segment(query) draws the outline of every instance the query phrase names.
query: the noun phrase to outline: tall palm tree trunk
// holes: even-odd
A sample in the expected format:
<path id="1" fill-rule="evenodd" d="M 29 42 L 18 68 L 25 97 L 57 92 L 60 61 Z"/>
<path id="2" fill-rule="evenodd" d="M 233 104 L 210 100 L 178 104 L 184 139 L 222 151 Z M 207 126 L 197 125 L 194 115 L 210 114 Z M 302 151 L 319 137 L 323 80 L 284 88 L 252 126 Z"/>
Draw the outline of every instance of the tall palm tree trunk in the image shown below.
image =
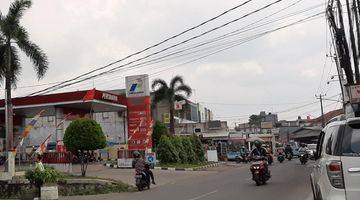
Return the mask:
<path id="1" fill-rule="evenodd" d="M 11 47 L 9 42 L 8 53 L 8 61 L 7 72 L 5 76 L 5 116 L 6 136 L 6 147 L 7 151 L 9 151 L 13 150 L 13 112 L 11 94 Z"/>
<path id="2" fill-rule="evenodd" d="M 175 135 L 175 126 L 174 111 L 174 104 L 172 101 L 170 104 L 170 134 Z"/>

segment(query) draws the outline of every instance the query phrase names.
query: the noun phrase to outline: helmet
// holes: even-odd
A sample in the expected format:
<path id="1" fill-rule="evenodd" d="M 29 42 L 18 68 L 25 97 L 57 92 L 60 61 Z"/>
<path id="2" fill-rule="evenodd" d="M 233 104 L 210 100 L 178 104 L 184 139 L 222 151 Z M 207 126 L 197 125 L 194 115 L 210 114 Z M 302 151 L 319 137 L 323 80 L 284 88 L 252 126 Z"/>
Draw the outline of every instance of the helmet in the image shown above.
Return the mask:
<path id="1" fill-rule="evenodd" d="M 261 142 L 258 140 L 254 141 L 254 143 L 255 147 L 260 148 L 261 146 Z"/>
<path id="2" fill-rule="evenodd" d="M 138 151 L 134 151 L 133 154 L 134 159 L 135 158 L 139 158 L 140 157 L 140 153 Z"/>
<path id="3" fill-rule="evenodd" d="M 301 147 L 305 147 L 307 145 L 305 143 L 301 143 L 300 145 Z"/>

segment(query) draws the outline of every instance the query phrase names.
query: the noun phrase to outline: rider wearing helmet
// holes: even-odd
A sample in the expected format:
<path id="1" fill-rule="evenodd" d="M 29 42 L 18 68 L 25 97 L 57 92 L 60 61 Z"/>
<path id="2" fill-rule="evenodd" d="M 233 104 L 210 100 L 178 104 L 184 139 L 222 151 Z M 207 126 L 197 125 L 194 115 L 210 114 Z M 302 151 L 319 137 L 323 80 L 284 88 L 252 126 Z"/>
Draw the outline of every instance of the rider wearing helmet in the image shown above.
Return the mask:
<path id="1" fill-rule="evenodd" d="M 134 170 L 138 173 L 140 173 L 144 172 L 145 168 L 145 162 L 142 158 L 140 153 L 138 151 L 134 151 L 133 154 L 133 158 L 134 158 L 132 162 L 132 167 L 136 169 Z"/>
<path id="2" fill-rule="evenodd" d="M 266 154 L 266 149 L 262 147 L 262 145 L 260 141 L 259 140 L 255 140 L 257 141 L 254 141 L 255 148 L 251 151 L 250 156 L 252 158 L 256 157 L 257 156 L 264 157 L 268 156 Z"/>
<path id="3" fill-rule="evenodd" d="M 299 151 L 298 149 L 300 156 L 302 154 L 307 155 L 308 154 L 308 150 L 309 150 L 306 145 L 305 143 L 301 143 L 300 146 Z"/>
<path id="4" fill-rule="evenodd" d="M 291 154 L 289 155 L 293 156 L 293 150 L 291 146 L 289 145 L 291 144 L 287 144 L 285 148 L 285 154 Z"/>

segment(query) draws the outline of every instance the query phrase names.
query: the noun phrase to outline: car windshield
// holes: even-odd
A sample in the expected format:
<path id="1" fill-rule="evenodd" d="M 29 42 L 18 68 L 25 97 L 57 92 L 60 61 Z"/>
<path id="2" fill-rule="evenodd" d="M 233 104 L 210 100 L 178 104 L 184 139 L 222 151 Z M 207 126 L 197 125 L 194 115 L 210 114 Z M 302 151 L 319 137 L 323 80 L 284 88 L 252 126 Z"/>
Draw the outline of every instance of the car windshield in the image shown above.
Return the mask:
<path id="1" fill-rule="evenodd" d="M 360 124 L 356 124 L 358 125 L 354 125 L 346 126 L 345 133 L 343 138 L 342 149 L 342 155 L 345 156 L 360 156 Z"/>

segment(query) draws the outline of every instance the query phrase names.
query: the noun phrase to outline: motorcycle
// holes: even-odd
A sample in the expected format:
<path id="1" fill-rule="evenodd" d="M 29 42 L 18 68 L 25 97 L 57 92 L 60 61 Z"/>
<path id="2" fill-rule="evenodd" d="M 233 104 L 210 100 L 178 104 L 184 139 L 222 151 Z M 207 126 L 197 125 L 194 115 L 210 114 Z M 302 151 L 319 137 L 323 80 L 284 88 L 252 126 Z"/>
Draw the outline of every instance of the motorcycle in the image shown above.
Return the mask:
<path id="1" fill-rule="evenodd" d="M 283 154 L 279 154 L 277 158 L 277 159 L 281 164 L 285 159 L 285 158 Z"/>
<path id="2" fill-rule="evenodd" d="M 267 167 L 267 163 L 266 159 L 262 158 L 257 158 L 252 160 L 254 160 L 250 167 L 250 170 L 252 174 L 252 178 L 255 182 L 257 186 L 259 186 L 265 184 L 270 178 L 271 177 L 270 172 Z"/>
<path id="3" fill-rule="evenodd" d="M 300 154 L 299 159 L 302 165 L 303 164 L 304 166 L 304 163 L 305 165 L 308 160 L 307 154 Z"/>
<path id="4" fill-rule="evenodd" d="M 271 165 L 272 165 L 273 161 L 273 157 L 272 154 L 268 153 L 267 152 L 267 156 L 268 164 Z"/>
<path id="5" fill-rule="evenodd" d="M 291 153 L 286 153 L 286 158 L 290 161 L 292 158 L 293 157 Z"/>
<path id="6" fill-rule="evenodd" d="M 140 173 L 136 173 L 135 178 L 135 182 L 138 189 L 138 191 L 142 191 L 146 188 L 150 189 L 150 179 L 146 173 L 144 172 Z"/>

